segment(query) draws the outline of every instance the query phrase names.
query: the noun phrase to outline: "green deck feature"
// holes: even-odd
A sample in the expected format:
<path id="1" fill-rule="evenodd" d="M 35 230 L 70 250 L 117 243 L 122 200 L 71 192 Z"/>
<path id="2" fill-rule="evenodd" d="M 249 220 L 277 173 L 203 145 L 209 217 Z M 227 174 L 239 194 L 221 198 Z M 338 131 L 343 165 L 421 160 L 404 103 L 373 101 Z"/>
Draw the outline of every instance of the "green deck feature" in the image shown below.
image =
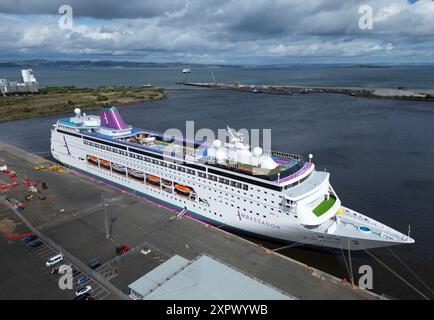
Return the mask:
<path id="1" fill-rule="evenodd" d="M 318 217 L 319 217 L 326 212 L 333 206 L 336 201 L 336 197 L 332 195 L 331 194 L 328 200 L 324 199 L 313 211 L 314 214 Z"/>

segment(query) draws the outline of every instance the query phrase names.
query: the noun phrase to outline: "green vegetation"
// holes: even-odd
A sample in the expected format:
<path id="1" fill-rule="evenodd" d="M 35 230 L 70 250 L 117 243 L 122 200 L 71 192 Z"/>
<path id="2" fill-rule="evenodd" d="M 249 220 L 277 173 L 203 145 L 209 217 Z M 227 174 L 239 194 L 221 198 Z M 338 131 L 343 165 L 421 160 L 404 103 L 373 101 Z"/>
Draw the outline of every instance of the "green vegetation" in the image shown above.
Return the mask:
<path id="1" fill-rule="evenodd" d="M 73 108 L 78 107 L 83 110 L 98 108 L 101 104 L 106 103 L 121 105 L 140 102 L 164 99 L 167 97 L 163 90 L 159 88 L 127 87 L 126 86 L 118 87 L 78 88 L 71 86 L 63 87 L 47 87 L 40 90 L 40 94 L 34 94 L 15 96 L 0 97 L 0 121 L 5 121 L 36 117 L 37 116 L 53 115 L 68 112 L 72 112 Z"/>
<path id="2" fill-rule="evenodd" d="M 313 211 L 316 216 L 319 217 L 326 212 L 333 206 L 336 201 L 336 197 L 332 195 L 331 194 L 328 200 L 324 199 Z"/>

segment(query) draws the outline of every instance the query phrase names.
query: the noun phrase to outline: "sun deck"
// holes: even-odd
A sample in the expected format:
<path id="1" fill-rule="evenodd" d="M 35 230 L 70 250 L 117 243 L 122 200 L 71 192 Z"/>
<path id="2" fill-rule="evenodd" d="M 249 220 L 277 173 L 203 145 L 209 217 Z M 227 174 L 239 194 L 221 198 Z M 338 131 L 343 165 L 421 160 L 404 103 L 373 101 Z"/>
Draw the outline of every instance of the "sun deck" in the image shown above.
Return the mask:
<path id="1" fill-rule="evenodd" d="M 206 153 L 211 144 L 203 141 L 196 141 L 184 139 L 174 136 L 165 136 L 160 133 L 152 131 L 129 127 L 129 131 L 122 135 L 114 136 L 100 132 L 97 125 L 87 125 L 74 123 L 69 119 L 63 119 L 58 121 L 59 124 L 75 128 L 80 132 L 89 136 L 102 139 L 107 140 L 153 152 L 177 159 L 189 160 L 188 161 L 220 168 L 251 176 L 259 179 L 281 184 L 296 178 L 306 172 L 310 167 L 301 156 L 275 151 L 270 151 L 270 156 L 277 165 L 274 169 L 267 169 L 249 164 L 239 162 L 227 161 L 218 163 L 214 157 L 211 157 Z M 85 116 L 91 120 L 94 120 L 95 116 Z"/>

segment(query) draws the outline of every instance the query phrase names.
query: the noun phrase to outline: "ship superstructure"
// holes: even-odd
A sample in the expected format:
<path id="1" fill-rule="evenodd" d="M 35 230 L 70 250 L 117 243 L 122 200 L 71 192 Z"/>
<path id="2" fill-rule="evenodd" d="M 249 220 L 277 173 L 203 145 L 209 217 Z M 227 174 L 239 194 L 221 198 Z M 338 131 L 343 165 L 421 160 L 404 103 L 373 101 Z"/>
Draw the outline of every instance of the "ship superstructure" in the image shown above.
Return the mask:
<path id="1" fill-rule="evenodd" d="M 256 236 L 268 238 L 283 242 L 293 242 L 329 248 L 358 250 L 414 242 L 410 237 L 344 206 L 329 182 L 330 173 L 316 170 L 311 156 L 307 162 L 302 156 L 276 151 L 267 151 L 244 144 L 242 135 L 229 129 L 229 143 L 217 140 L 207 143 L 200 141 L 192 141 L 136 128 L 126 125 L 115 107 L 107 105 L 101 108 L 99 116 L 82 114 L 77 108 L 74 117 L 57 121 L 51 129 L 51 149 L 53 157 L 67 166 L 172 209 L 211 224 Z"/>

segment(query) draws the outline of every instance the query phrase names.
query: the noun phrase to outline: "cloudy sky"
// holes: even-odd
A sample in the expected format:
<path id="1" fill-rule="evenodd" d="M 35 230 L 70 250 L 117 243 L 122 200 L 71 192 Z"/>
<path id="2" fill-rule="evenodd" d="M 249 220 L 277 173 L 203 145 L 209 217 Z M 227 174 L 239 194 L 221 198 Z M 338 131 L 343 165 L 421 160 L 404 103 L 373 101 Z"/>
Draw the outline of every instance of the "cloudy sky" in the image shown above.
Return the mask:
<path id="1" fill-rule="evenodd" d="M 357 63 L 434 63 L 434 0 L 308 0 L 154 0 L 150 1 L 144 0 L 0 0 L 0 60 L 41 58 L 71 60 L 89 59 L 128 60 L 150 62 L 171 62 L 233 64 L 336 63 L 342 62 Z M 73 29 L 59 28 L 59 7 L 64 4 L 70 5 L 73 11 Z M 358 22 L 362 16 L 358 9 L 363 5 L 371 5 L 373 17 L 373 28 L 361 30 Z"/>

